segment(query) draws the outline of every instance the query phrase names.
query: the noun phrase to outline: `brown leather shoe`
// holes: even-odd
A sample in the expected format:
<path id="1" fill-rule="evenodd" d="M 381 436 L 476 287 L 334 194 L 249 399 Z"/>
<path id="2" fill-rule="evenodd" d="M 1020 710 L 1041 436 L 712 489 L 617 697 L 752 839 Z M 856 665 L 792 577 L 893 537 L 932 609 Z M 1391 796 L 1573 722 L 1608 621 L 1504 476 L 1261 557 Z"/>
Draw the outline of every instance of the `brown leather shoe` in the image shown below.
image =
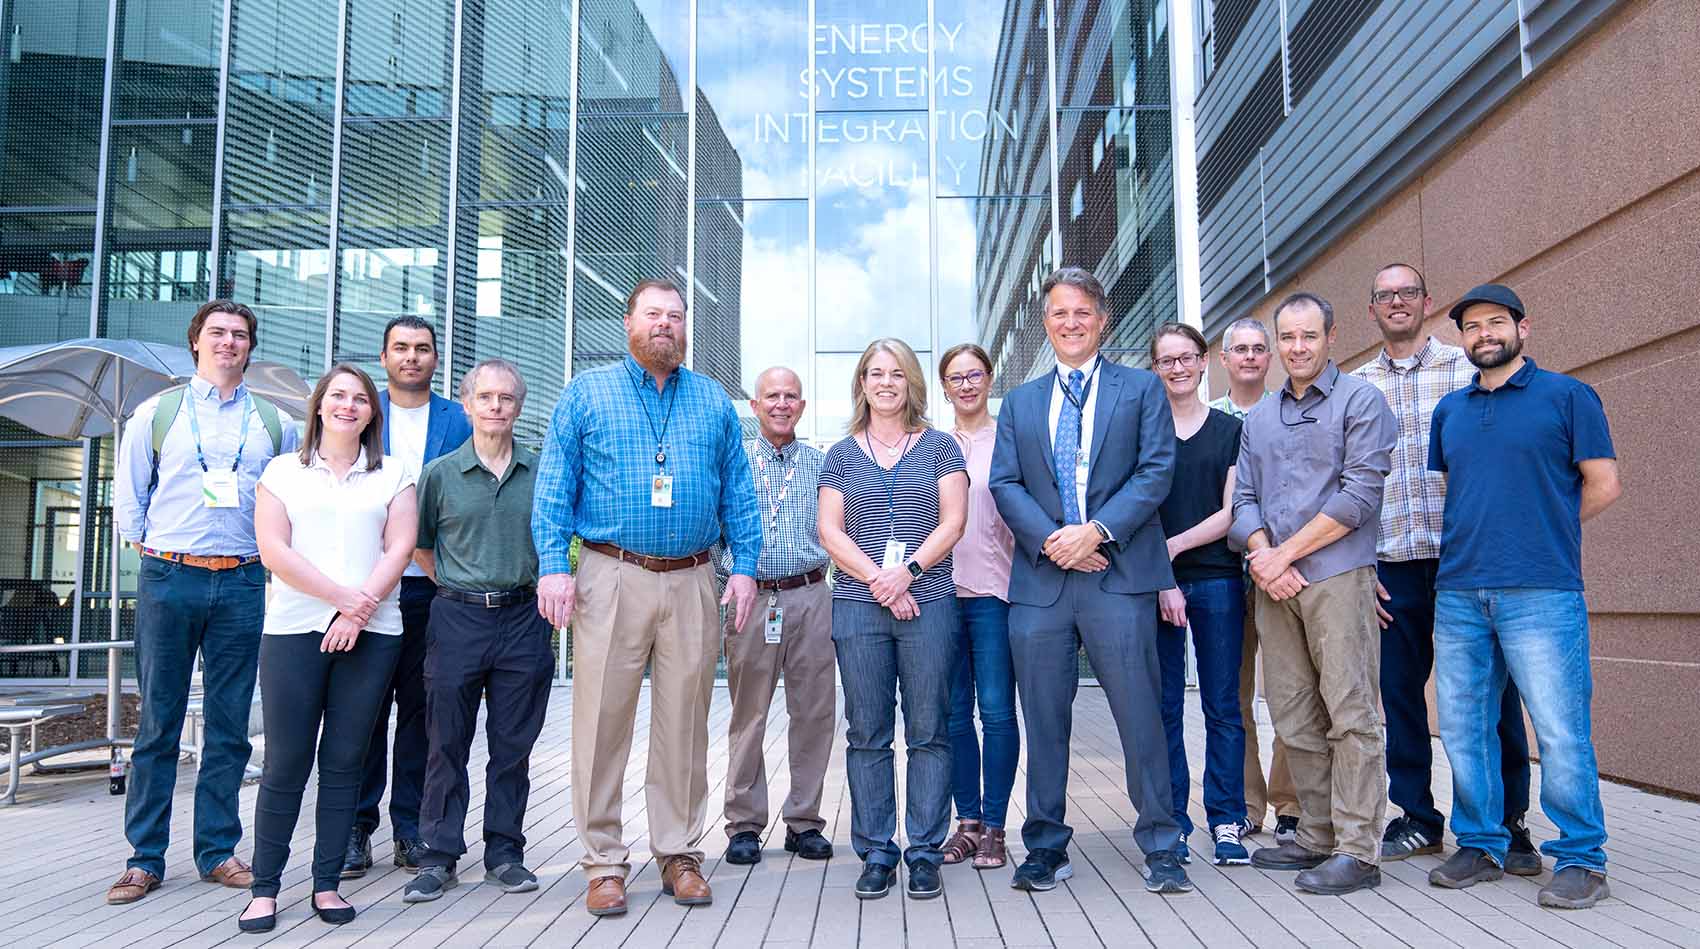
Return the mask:
<path id="1" fill-rule="evenodd" d="M 251 868 L 237 856 L 233 855 L 210 872 L 202 875 L 202 881 L 218 883 L 227 887 L 239 889 L 248 889 L 252 887 L 254 878 Z"/>
<path id="2" fill-rule="evenodd" d="M 114 905 L 121 905 L 133 903 L 141 899 L 148 893 L 158 888 L 161 884 L 160 878 L 140 868 L 131 867 L 126 869 L 122 876 L 110 887 L 106 896 L 106 903 Z"/>
<path id="3" fill-rule="evenodd" d="M 627 911 L 627 904 L 624 880 L 618 876 L 600 876 L 591 881 L 586 899 L 587 910 L 594 917 L 624 915 Z"/>
<path id="4" fill-rule="evenodd" d="M 673 896 L 676 904 L 688 906 L 705 905 L 712 903 L 712 890 L 701 874 L 698 858 L 682 855 L 668 858 L 663 862 L 662 877 L 662 892 Z"/>

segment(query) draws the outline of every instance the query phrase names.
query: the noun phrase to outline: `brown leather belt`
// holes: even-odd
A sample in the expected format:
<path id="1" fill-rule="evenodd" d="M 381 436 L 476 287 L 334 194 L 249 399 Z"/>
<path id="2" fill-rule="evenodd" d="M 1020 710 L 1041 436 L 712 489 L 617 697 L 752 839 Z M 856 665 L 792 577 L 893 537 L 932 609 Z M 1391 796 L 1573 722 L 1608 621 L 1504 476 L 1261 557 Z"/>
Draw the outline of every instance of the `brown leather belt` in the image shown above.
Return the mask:
<path id="1" fill-rule="evenodd" d="M 706 550 L 687 557 L 679 558 L 666 558 L 637 554 L 607 543 L 582 540 L 582 547 L 653 572 L 669 572 L 693 567 L 708 563 L 710 559 L 710 553 Z"/>
<path id="2" fill-rule="evenodd" d="M 137 549 L 145 556 L 212 571 L 222 571 L 252 564 L 260 561 L 260 556 L 254 555 L 245 557 L 229 556 L 205 556 L 156 550 L 138 545 Z"/>
<path id="3" fill-rule="evenodd" d="M 825 571 L 823 567 L 805 573 L 775 580 L 758 580 L 757 585 L 760 590 L 772 592 L 785 591 L 823 581 L 825 577 Z"/>

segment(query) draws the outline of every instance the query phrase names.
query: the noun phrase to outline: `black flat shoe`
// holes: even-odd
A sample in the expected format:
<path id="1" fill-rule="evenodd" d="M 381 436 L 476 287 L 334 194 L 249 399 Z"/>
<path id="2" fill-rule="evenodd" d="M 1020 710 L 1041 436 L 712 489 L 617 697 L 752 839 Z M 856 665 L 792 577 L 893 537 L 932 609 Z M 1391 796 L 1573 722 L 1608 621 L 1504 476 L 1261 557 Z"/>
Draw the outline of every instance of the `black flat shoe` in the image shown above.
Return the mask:
<path id="1" fill-rule="evenodd" d="M 276 925 L 276 915 L 274 907 L 274 912 L 268 915 L 244 919 L 239 916 L 238 921 L 239 931 L 246 933 L 260 933 L 272 931 Z"/>
<path id="2" fill-rule="evenodd" d="M 357 912 L 353 906 L 325 908 L 320 906 L 314 901 L 312 905 L 316 915 L 324 922 L 331 925 L 343 925 L 353 921 L 357 917 Z"/>

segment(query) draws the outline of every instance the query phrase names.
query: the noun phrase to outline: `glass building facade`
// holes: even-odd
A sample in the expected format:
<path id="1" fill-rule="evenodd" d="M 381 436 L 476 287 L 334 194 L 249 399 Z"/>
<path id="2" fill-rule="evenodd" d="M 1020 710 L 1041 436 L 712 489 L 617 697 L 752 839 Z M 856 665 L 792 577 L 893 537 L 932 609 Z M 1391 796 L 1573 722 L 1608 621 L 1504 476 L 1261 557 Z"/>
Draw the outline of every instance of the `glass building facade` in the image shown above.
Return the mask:
<path id="1" fill-rule="evenodd" d="M 382 325 L 401 313 L 426 317 L 440 332 L 442 392 L 479 359 L 500 355 L 522 366 L 531 394 L 518 433 L 535 441 L 568 378 L 623 355 L 622 302 L 637 279 L 667 275 L 690 289 L 690 365 L 720 381 L 741 407 L 756 373 L 774 363 L 799 369 L 811 405 L 799 432 L 824 445 L 844 430 L 853 362 L 874 336 L 903 337 L 929 366 L 934 422 L 950 422 L 931 363 L 943 347 L 973 339 L 993 354 L 1000 392 L 1049 366 L 1036 304 L 1040 279 L 1060 263 L 1088 266 L 1104 280 L 1112 300 L 1111 352 L 1139 363 L 1151 328 L 1176 314 L 1168 1 L 1140 0 L 0 0 L 0 343 L 2 347 L 97 335 L 179 343 L 198 303 L 222 295 L 251 304 L 262 318 L 257 358 L 283 362 L 311 380 L 336 360 L 376 367 Z M 105 638 L 110 445 L 102 441 L 59 443 L 0 421 L 0 644 Z M 75 669 L 64 655 L 0 656 L 0 677 L 100 676 L 105 654 L 89 653 Z"/>

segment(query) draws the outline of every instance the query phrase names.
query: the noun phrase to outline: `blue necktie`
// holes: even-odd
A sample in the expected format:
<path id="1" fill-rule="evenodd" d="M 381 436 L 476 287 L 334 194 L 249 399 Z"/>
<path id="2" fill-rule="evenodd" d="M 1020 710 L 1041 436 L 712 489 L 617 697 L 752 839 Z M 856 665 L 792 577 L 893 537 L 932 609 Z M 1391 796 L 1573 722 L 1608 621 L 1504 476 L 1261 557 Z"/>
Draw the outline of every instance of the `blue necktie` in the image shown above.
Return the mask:
<path id="1" fill-rule="evenodd" d="M 1076 453 L 1080 449 L 1081 423 L 1081 409 L 1084 403 L 1082 384 L 1084 375 L 1080 369 L 1070 370 L 1067 377 L 1068 391 L 1071 398 L 1065 398 L 1059 413 L 1054 441 L 1053 462 L 1066 524 L 1082 524 L 1082 514 L 1077 496 L 1076 471 Z"/>

